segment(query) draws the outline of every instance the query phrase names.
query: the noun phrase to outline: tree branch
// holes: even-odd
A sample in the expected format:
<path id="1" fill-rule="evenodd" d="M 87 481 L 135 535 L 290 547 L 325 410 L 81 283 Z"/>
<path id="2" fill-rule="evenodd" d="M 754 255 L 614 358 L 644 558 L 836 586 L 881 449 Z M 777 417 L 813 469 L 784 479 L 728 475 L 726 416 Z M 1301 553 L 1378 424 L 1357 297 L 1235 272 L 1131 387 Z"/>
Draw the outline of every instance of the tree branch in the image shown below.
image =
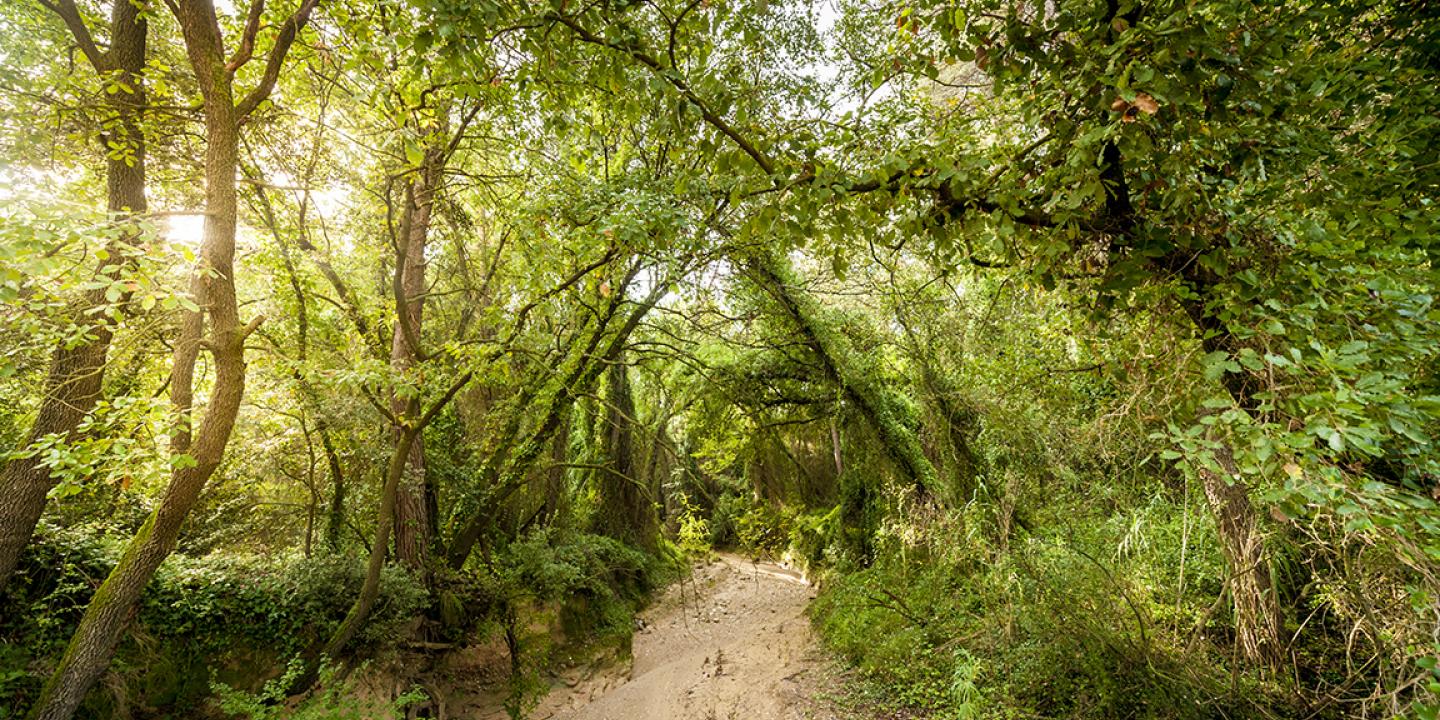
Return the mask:
<path id="1" fill-rule="evenodd" d="M 775 169 L 773 161 L 711 109 L 685 82 L 674 68 L 667 68 L 651 55 L 638 48 L 623 45 L 605 40 L 593 34 L 571 17 L 552 12 L 545 15 L 545 19 L 560 23 L 571 29 L 582 41 L 626 53 L 677 89 L 683 97 L 697 108 L 708 123 L 730 139 L 766 173 L 774 175 Z"/>
<path id="2" fill-rule="evenodd" d="M 288 52 L 296 37 L 309 21 L 310 14 L 318 4 L 319 0 L 304 0 L 298 10 L 282 26 L 268 57 L 264 73 L 260 82 L 237 106 L 237 114 L 243 119 L 256 109 L 269 95 L 276 83 Z"/>
<path id="3" fill-rule="evenodd" d="M 264 0 L 252 0 L 241 41 L 236 53 L 225 66 L 226 72 L 234 73 L 252 58 L 256 36 L 260 27 L 264 6 Z"/>
<path id="4" fill-rule="evenodd" d="M 110 70 L 108 56 L 100 51 L 73 0 L 57 0 L 53 3 L 48 0 L 37 0 L 42 5 L 60 17 L 72 34 L 81 50 L 96 72 L 102 75 Z"/>

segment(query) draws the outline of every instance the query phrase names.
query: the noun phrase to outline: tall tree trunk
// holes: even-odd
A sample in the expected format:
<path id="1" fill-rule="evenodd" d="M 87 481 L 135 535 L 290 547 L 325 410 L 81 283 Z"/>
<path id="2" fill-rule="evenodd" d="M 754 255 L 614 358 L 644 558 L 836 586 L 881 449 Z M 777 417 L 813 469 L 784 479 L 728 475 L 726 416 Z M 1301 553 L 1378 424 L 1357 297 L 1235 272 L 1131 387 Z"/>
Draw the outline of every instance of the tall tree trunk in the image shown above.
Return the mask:
<path id="1" fill-rule="evenodd" d="M 435 196 L 443 168 L 444 148 L 434 148 L 427 151 L 415 179 L 407 188 L 404 214 L 401 224 L 401 248 L 396 260 L 395 285 L 397 319 L 392 336 L 391 365 L 397 375 L 405 375 L 423 361 L 419 343 L 422 332 L 426 261 L 425 257 Z M 394 516 L 395 555 L 410 570 L 424 576 L 428 574 L 430 551 L 435 535 L 434 494 L 426 478 L 423 435 L 413 438 L 397 493 Z M 418 397 L 405 397 L 392 392 L 391 410 L 396 418 L 417 418 L 420 411 Z M 395 428 L 394 435 L 396 446 L 402 441 L 403 429 Z"/>
<path id="2" fill-rule="evenodd" d="M 655 421 L 654 427 L 645 457 L 645 470 L 643 479 L 654 504 L 657 517 L 658 526 L 663 527 L 667 519 L 667 510 L 665 498 L 665 482 L 669 475 L 669 464 L 663 454 L 667 451 L 668 435 L 667 428 L 678 409 L 668 405 L 662 408 L 659 416 Z"/>
<path id="3" fill-rule="evenodd" d="M 412 447 L 425 428 L 443 408 L 474 376 L 467 372 L 457 380 L 435 404 L 412 423 L 401 426 L 399 440 L 393 451 L 382 489 L 374 539 L 364 581 L 359 595 L 345 618 L 325 647 L 323 655 L 335 659 L 354 637 L 367 618 L 378 597 L 380 578 L 384 565 L 394 521 L 398 495 Z M 314 678 L 313 667 L 305 680 L 307 686 Z"/>
<path id="4" fill-rule="evenodd" d="M 243 341 L 246 329 L 239 324 L 232 274 L 236 213 L 235 182 L 237 125 L 227 89 L 223 101 L 207 101 L 206 222 L 201 254 L 206 267 L 215 272 L 198 274 L 192 285 L 196 300 L 211 318 L 211 341 L 215 367 L 215 383 L 204 418 L 192 440 L 188 420 L 192 411 L 194 367 L 202 339 L 203 321 L 199 311 L 189 314 L 176 345 L 172 383 L 172 401 L 181 420 L 172 442 L 172 453 L 190 456 L 194 465 L 177 469 L 158 507 L 131 541 L 121 559 L 94 596 L 57 669 L 47 683 L 32 715 L 35 720 L 62 720 L 71 716 L 92 684 L 105 670 L 138 598 L 157 568 L 173 549 L 182 524 L 208 478 L 218 466 L 235 421 L 244 387 Z"/>
<path id="5" fill-rule="evenodd" d="M 269 95 L 289 47 L 307 20 L 316 0 L 307 0 L 279 30 L 263 82 L 236 105 L 233 92 L 234 71 L 244 62 L 226 61 L 218 18 L 209 0 L 178 0 L 172 5 L 182 30 L 188 56 L 202 94 L 206 127 L 206 221 L 200 253 L 201 268 L 192 281 L 192 293 L 200 308 L 186 316 L 175 346 L 171 383 L 172 404 L 179 420 L 169 442 L 175 469 L 161 501 L 127 546 L 119 562 L 95 593 L 57 668 L 48 680 L 30 714 L 31 720 L 69 720 L 94 682 L 103 674 L 145 586 L 175 545 L 183 522 L 223 457 L 243 397 L 245 373 L 244 340 L 262 319 L 240 325 L 233 273 L 237 212 L 236 180 L 240 121 Z M 202 343 L 210 349 L 214 365 L 214 384 L 198 431 L 193 430 L 194 369 Z M 205 315 L 210 319 L 210 337 L 204 338 Z"/>
<path id="6" fill-rule="evenodd" d="M 320 435 L 332 482 L 332 493 L 327 514 L 325 535 L 326 543 L 332 551 L 339 551 L 341 544 L 340 538 L 344 523 L 346 488 L 340 462 L 327 425 L 321 422 L 316 425 Z"/>
<path id="7" fill-rule="evenodd" d="M 607 401 L 602 448 L 605 469 L 597 470 L 599 505 L 596 517 L 596 530 L 602 534 L 643 548 L 654 549 L 658 536 L 658 523 L 651 494 L 637 473 L 638 467 L 634 437 L 634 404 L 623 352 L 609 364 L 607 375 Z"/>
<path id="8" fill-rule="evenodd" d="M 116 1 L 112 7 L 110 48 L 103 54 L 86 51 L 97 74 L 110 75 L 132 91 L 105 94 L 110 120 L 101 138 L 102 147 L 114 142 L 126 151 L 106 153 L 107 208 L 113 222 L 124 222 L 129 215 L 146 213 L 145 146 L 141 123 L 146 101 L 142 72 L 146 59 L 147 23 L 136 4 Z M 107 313 L 91 315 L 86 312 L 105 304 L 105 287 L 88 291 L 70 312 L 76 323 L 94 322 L 87 341 L 72 347 L 61 346 L 54 349 L 40 406 L 23 448 L 50 434 L 74 438 L 75 429 L 98 401 L 113 328 Z M 32 536 L 56 481 L 37 456 L 10 459 L 0 473 L 0 589 L 4 588 Z M 116 279 L 127 258 L 123 245 L 135 241 L 135 233 L 126 233 L 107 248 L 108 257 L 97 269 L 97 279 Z M 55 7 L 84 48 L 94 46 L 73 2 L 61 2 Z"/>
<path id="9" fill-rule="evenodd" d="M 551 465 L 546 472 L 543 504 L 537 518 L 544 524 L 552 524 L 568 512 L 568 501 L 565 484 L 570 448 L 570 414 L 567 413 L 551 442 Z"/>
<path id="10" fill-rule="evenodd" d="M 1231 449 L 1223 446 L 1216 456 L 1229 479 L 1207 473 L 1202 478 L 1231 574 L 1230 584 L 1240 650 L 1248 661 L 1274 669 L 1281 655 L 1282 616 L 1268 561 L 1269 557 L 1249 495 L 1249 489 L 1236 471 Z M 1243 345 L 1222 319 L 1207 307 L 1219 279 L 1191 254 L 1174 250 L 1150 261 L 1159 273 L 1178 277 L 1192 291 L 1179 302 L 1195 328 L 1203 349 L 1208 353 L 1222 351 L 1233 356 Z M 1107 184 L 1105 215 L 1113 231 L 1124 239 L 1134 233 L 1137 223 L 1119 148 L 1112 142 L 1105 145 L 1102 157 L 1101 179 Z M 1260 409 L 1255 397 L 1260 381 L 1246 372 L 1223 374 L 1222 383 L 1239 406 L 1254 417 Z"/>

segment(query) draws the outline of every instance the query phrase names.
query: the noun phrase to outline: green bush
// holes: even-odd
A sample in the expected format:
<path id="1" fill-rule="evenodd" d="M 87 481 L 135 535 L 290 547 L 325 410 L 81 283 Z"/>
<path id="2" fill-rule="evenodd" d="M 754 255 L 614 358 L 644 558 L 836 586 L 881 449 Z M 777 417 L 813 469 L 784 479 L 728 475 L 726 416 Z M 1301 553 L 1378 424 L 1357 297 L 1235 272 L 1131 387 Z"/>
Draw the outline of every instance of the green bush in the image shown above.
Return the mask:
<path id="1" fill-rule="evenodd" d="M 292 654 L 324 640 L 345 615 L 363 583 L 365 568 L 359 559 L 340 556 L 320 556 L 279 561 L 249 557 L 212 556 L 204 558 L 174 557 L 161 569 L 142 602 L 141 621 L 162 635 L 192 636 L 207 643 L 207 649 L 216 652 L 238 645 L 270 648 L 281 654 Z M 415 582 L 400 567 L 391 565 L 382 570 L 379 598 L 371 615 L 357 637 L 358 646 L 374 646 L 398 639 L 400 627 L 421 612 L 427 601 L 425 586 Z"/>
<path id="2" fill-rule="evenodd" d="M 789 542 L 794 516 L 792 511 L 776 507 L 764 502 L 756 502 L 748 507 L 739 517 L 736 522 L 736 532 L 740 547 L 755 553 L 777 556 L 784 552 Z"/>
<path id="3" fill-rule="evenodd" d="M 217 706 L 225 715 L 257 720 L 358 720 L 388 716 L 405 717 L 406 708 L 428 698 L 423 688 L 412 688 L 388 704 L 360 699 L 355 692 L 353 681 L 343 680 L 336 666 L 327 664 L 320 668 L 315 691 L 294 707 L 285 706 L 288 691 L 304 673 L 305 665 L 303 660 L 296 658 L 289 663 L 284 674 L 266 683 L 261 690 L 252 693 L 239 690 L 220 682 L 211 684 Z"/>
<path id="4" fill-rule="evenodd" d="M 482 613 L 475 619 L 504 634 L 511 656 L 510 690 L 505 706 L 512 717 L 522 717 L 549 688 L 549 682 L 540 675 L 559 659 L 551 654 L 562 648 L 554 646 L 548 630 L 538 632 L 529 627 L 537 617 L 549 616 L 551 606 L 558 603 L 558 620 L 571 652 L 582 644 L 590 651 L 615 650 L 628 656 L 635 612 L 650 593 L 678 575 L 684 556 L 676 546 L 661 542 L 659 554 L 651 554 L 608 537 L 553 527 L 537 529 L 506 545 L 477 577 L 472 575 L 465 595 L 472 599 L 472 606 Z"/>
<path id="5" fill-rule="evenodd" d="M 705 556 L 712 550 L 710 521 L 705 518 L 701 510 L 692 504 L 687 496 L 683 494 L 679 498 L 683 509 L 680 517 L 676 539 L 679 549 L 688 556 Z"/>
<path id="6" fill-rule="evenodd" d="M 942 718 L 1017 717 L 1084 718 L 1169 718 L 1252 717 L 1268 702 L 1251 680 L 1234 687 L 1221 658 L 1188 648 L 1185 640 L 1193 623 L 1187 613 L 1170 623 L 1156 619 L 1164 611 L 1175 617 L 1173 597 L 1150 594 L 1132 578 L 1144 578 L 1171 548 L 1163 545 L 1128 558 L 1122 574 L 1109 565 L 1116 559 L 1095 548 L 1115 539 L 1108 535 L 1087 546 L 1080 540 L 1029 539 L 1001 551 L 982 542 L 948 543 L 940 540 L 963 532 L 963 516 L 934 529 L 934 545 L 906 545 L 883 533 L 877 540 L 876 561 L 867 568 L 834 574 L 810 610 L 816 627 L 825 642 L 855 666 L 874 701 L 898 713 L 917 712 Z M 797 527 L 823 526 L 824 518 L 804 517 Z M 823 530 L 808 530 L 800 535 L 824 535 Z"/>
<path id="7" fill-rule="evenodd" d="M 336 556 L 273 558 L 217 555 L 195 558 L 177 554 L 168 559 L 145 590 L 130 638 L 118 648 L 114 665 L 133 701 L 151 706 L 187 708 L 199 702 L 207 692 L 212 667 L 232 668 L 225 679 L 246 686 L 278 659 L 315 649 L 342 620 L 363 581 L 364 567 L 361 559 Z M 0 614 L 0 639 L 17 651 L 0 655 L 0 694 L 16 707 L 25 707 L 38 692 L 45 668 L 58 658 L 100 582 L 108 575 L 122 548 L 119 542 L 82 530 L 42 526 L 0 602 L 0 606 L 22 610 Z M 375 610 L 357 637 L 357 647 L 375 647 L 398 639 L 402 626 L 424 609 L 427 591 L 397 567 L 387 567 L 383 574 Z M 100 692 L 92 693 L 92 702 L 107 703 Z"/>
<path id="8" fill-rule="evenodd" d="M 740 539 L 738 526 L 740 517 L 747 511 L 752 502 L 747 495 L 735 490 L 727 490 L 717 498 L 708 522 L 710 546 L 717 548 L 733 548 L 738 546 Z"/>

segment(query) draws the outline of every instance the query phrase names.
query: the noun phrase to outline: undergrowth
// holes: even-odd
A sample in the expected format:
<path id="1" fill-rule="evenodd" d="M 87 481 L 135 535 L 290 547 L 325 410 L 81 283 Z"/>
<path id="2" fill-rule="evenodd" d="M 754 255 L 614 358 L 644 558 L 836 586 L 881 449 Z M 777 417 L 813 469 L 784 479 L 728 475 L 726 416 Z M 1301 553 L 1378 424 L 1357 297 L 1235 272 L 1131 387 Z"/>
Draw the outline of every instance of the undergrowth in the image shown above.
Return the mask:
<path id="1" fill-rule="evenodd" d="M 1005 554 L 956 547 L 942 554 L 925 547 L 886 547 L 871 566 L 831 575 L 812 609 L 815 625 L 827 644 L 857 667 L 871 702 L 939 718 L 1198 718 L 1260 716 L 1265 702 L 1260 689 L 1243 677 L 1238 685 L 1202 650 L 1188 649 L 1179 625 L 1158 619 L 1174 613 L 1173 599 L 1114 573 L 1115 557 L 1093 557 L 1093 549 L 1069 542 L 1038 539 L 1013 545 Z"/>

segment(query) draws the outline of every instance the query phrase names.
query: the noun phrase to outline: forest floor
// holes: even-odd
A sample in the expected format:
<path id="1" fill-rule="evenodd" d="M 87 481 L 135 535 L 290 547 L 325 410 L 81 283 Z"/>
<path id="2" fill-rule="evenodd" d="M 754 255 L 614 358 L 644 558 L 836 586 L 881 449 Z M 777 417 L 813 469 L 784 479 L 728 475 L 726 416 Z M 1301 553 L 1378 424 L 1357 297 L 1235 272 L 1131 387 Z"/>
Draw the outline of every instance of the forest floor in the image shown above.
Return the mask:
<path id="1" fill-rule="evenodd" d="M 838 698 L 844 695 L 844 678 L 813 635 L 804 610 L 815 592 L 798 573 L 779 566 L 723 553 L 710 563 L 695 567 L 691 577 L 670 587 L 653 605 L 640 614 L 633 642 L 633 664 L 587 675 L 579 670 L 561 676 L 561 681 L 530 716 L 538 720 L 731 720 L 820 720 L 849 717 Z"/>

